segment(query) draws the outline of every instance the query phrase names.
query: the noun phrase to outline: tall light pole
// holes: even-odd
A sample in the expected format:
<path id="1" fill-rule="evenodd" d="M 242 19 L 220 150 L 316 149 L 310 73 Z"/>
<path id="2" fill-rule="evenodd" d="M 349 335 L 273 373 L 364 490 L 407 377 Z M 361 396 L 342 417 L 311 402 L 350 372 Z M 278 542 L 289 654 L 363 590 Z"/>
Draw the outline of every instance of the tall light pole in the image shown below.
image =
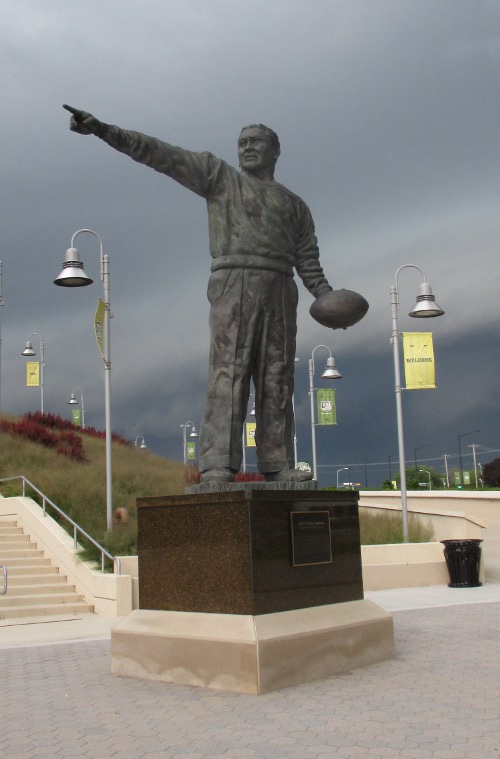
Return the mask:
<path id="1" fill-rule="evenodd" d="M 478 488 L 478 469 L 477 462 L 476 449 L 478 446 L 478 444 L 471 444 L 467 447 L 471 447 L 473 452 L 473 461 L 474 471 L 475 481 L 475 485 L 476 491 Z"/>
<path id="2" fill-rule="evenodd" d="M 407 502 L 407 488 L 402 407 L 402 391 L 400 369 L 399 336 L 398 321 L 399 298 L 398 281 L 399 273 L 406 268 L 413 268 L 420 272 L 423 278 L 416 304 L 409 316 L 419 318 L 426 318 L 440 316 L 445 312 L 436 303 L 430 286 L 421 270 L 416 265 L 406 264 L 397 269 L 395 276 L 395 284 L 390 288 L 392 316 L 392 334 L 391 339 L 393 347 L 397 425 L 400 474 L 400 484 L 403 527 L 403 542 L 409 542 Z"/>
<path id="3" fill-rule="evenodd" d="M 2 291 L 2 263 L 0 260 L 0 413 L 1 411 L 1 381 L 2 371 L 1 362 L 2 340 L 2 308 L 4 305 L 4 301 Z"/>
<path id="4" fill-rule="evenodd" d="M 80 387 L 75 387 L 72 391 L 67 405 L 77 405 L 78 401 L 75 396 L 75 391 L 79 391 L 80 395 L 81 411 L 81 423 L 82 429 L 85 429 L 85 414 L 84 399 L 83 392 Z"/>
<path id="5" fill-rule="evenodd" d="M 450 486 L 449 481 L 449 475 L 448 462 L 447 457 L 448 459 L 448 454 L 444 454 L 445 469 L 446 481 L 447 488 L 449 489 Z"/>
<path id="6" fill-rule="evenodd" d="M 65 287 L 80 287 L 92 284 L 93 280 L 85 274 L 78 250 L 74 246 L 75 237 L 82 233 L 88 233 L 95 237 L 99 243 L 100 257 L 100 274 L 103 285 L 104 298 L 103 331 L 104 340 L 100 341 L 102 336 L 97 330 L 102 327 L 96 313 L 96 334 L 104 365 L 105 391 L 105 436 L 106 458 L 106 514 L 107 530 L 111 532 L 113 524 L 112 517 L 113 512 L 112 501 L 112 440 L 111 417 L 111 387 L 110 324 L 111 312 L 109 296 L 110 288 L 110 277 L 109 256 L 104 254 L 102 240 L 94 230 L 83 228 L 74 233 L 71 238 L 70 247 L 66 252 L 65 261 L 61 272 L 54 284 Z"/>
<path id="7" fill-rule="evenodd" d="M 311 423 L 312 447 L 313 473 L 313 479 L 317 482 L 317 465 L 316 442 L 315 401 L 314 374 L 314 354 L 317 349 L 323 348 L 329 352 L 329 357 L 326 364 L 325 370 L 321 376 L 325 379 L 340 379 L 342 376 L 338 371 L 335 364 L 335 360 L 332 355 L 331 351 L 327 346 L 319 345 L 313 349 L 309 363 L 309 391 L 310 401 Z"/>
<path id="8" fill-rule="evenodd" d="M 187 464 L 187 428 L 190 427 L 191 431 L 189 437 L 195 438 L 199 437 L 194 424 L 192 421 L 188 421 L 180 425 L 183 431 L 183 462 L 185 467 Z"/>
<path id="9" fill-rule="evenodd" d="M 461 439 L 466 436 L 473 434 L 479 433 L 481 430 L 474 430 L 457 436 L 458 440 L 459 457 L 460 473 L 460 480 L 462 488 L 464 485 L 463 464 L 462 457 Z"/>
<path id="10" fill-rule="evenodd" d="M 36 356 L 36 352 L 34 350 L 30 339 L 35 336 L 39 337 L 40 347 L 39 379 L 41 395 L 41 413 L 44 414 L 44 369 L 45 365 L 44 356 L 44 344 L 39 333 L 34 332 L 29 335 L 25 348 L 22 352 L 22 355 L 26 357 L 32 357 Z"/>

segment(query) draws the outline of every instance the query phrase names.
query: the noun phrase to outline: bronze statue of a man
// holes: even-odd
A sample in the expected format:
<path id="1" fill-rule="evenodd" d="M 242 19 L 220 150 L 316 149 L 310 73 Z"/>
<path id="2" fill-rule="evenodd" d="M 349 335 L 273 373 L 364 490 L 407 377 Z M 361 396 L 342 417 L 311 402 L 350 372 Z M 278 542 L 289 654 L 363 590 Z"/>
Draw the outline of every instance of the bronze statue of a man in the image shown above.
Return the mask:
<path id="1" fill-rule="evenodd" d="M 283 482 L 310 479 L 311 474 L 295 469 L 293 446 L 294 432 L 293 395 L 298 291 L 293 277 L 295 269 L 306 287 L 316 297 L 332 289 L 322 271 L 312 217 L 306 203 L 274 179 L 274 169 L 281 149 L 276 133 L 259 123 L 244 127 L 238 141 L 239 171 L 208 152 L 199 153 L 176 147 L 158 139 L 103 123 L 87 112 L 64 106 L 72 114 L 70 128 L 80 134 L 93 134 L 117 150 L 170 177 L 207 200 L 210 246 L 212 262 L 208 291 L 211 335 L 208 385 L 203 422 L 201 427 L 199 467 L 202 481 L 233 481 L 242 461 L 242 430 L 246 415 L 251 379 L 255 388 L 256 432 L 255 437 L 259 470 L 267 481 Z"/>

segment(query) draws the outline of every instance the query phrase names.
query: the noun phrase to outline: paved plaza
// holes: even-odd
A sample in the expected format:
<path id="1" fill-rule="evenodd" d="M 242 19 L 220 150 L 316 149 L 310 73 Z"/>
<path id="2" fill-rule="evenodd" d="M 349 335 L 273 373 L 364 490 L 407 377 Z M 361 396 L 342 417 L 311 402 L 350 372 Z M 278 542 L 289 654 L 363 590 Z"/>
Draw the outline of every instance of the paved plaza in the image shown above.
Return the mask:
<path id="1" fill-rule="evenodd" d="M 394 613 L 396 659 L 331 678 L 257 697 L 119 677 L 110 674 L 109 625 L 106 620 L 76 619 L 60 622 L 27 624 L 0 628 L 0 670 L 2 693 L 0 700 L 0 759 L 46 759 L 69 757 L 132 759 L 225 759 L 253 757 L 260 759 L 354 759 L 360 757 L 423 759 L 500 759 L 500 585 L 486 584 L 480 588 L 453 589 L 442 587 L 366 593 L 368 597 Z"/>
<path id="2" fill-rule="evenodd" d="M 56 759 L 68 757 L 91 759 L 289 759 L 352 759 L 377 757 L 381 759 L 500 759 L 500 520 L 493 521 L 484 537 L 483 552 L 487 581 L 478 588 L 427 587 L 366 592 L 364 596 L 393 614 L 396 646 L 395 659 L 316 682 L 260 696 L 253 696 L 119 677 L 110 673 L 110 629 L 118 620 L 91 614 L 0 621 L 0 759 Z"/>

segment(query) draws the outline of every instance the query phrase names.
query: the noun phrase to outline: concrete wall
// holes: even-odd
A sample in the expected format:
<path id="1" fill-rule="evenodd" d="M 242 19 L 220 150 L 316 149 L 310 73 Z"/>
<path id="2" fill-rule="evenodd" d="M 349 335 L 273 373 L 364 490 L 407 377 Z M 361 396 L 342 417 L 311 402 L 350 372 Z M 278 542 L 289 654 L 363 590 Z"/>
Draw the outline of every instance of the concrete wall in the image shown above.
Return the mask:
<path id="1" fill-rule="evenodd" d="M 448 511 L 466 513 L 469 518 L 483 522 L 500 519 L 500 491 L 465 491 L 427 490 L 425 491 L 407 491 L 407 497 L 408 511 L 417 513 L 421 510 L 428 513 L 440 513 Z M 370 506 L 374 504 L 385 505 L 401 509 L 401 496 L 400 491 L 374 491 L 362 490 L 360 494 L 360 505 Z"/>
<path id="2" fill-rule="evenodd" d="M 500 498 L 481 493 L 475 494 L 476 498 L 467 493 L 450 491 L 429 491 L 424 493 L 416 492 L 409 492 L 407 498 L 408 514 L 416 514 L 424 524 L 430 524 L 434 531 L 434 540 L 439 541 L 449 539 L 467 539 L 472 538 L 483 539 L 488 519 L 500 518 Z M 401 496 L 399 491 L 361 491 L 359 505 L 361 510 L 385 512 L 401 512 Z"/>
<path id="3" fill-rule="evenodd" d="M 67 575 L 70 583 L 76 587 L 77 592 L 83 595 L 87 603 L 92 604 L 98 614 L 113 616 L 122 616 L 129 613 L 132 609 L 133 598 L 132 577 L 124 573 L 120 575 L 106 574 L 93 570 L 88 563 L 82 562 L 78 557 L 72 539 L 64 529 L 48 515 L 43 516 L 43 509 L 30 498 L 18 497 L 5 498 L 0 495 L 0 515 L 14 518 L 29 537 L 60 569 L 62 573 Z"/>

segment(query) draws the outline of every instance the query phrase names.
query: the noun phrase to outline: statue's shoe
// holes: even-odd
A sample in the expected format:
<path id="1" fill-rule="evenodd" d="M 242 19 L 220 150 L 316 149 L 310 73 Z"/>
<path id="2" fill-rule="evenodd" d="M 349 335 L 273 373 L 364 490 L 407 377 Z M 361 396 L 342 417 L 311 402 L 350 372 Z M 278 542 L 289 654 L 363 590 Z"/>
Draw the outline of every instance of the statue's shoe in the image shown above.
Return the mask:
<path id="1" fill-rule="evenodd" d="M 312 473 L 297 469 L 284 469 L 279 471 L 267 473 L 264 476 L 266 482 L 298 482 L 310 480 L 312 479 Z"/>
<path id="2" fill-rule="evenodd" d="M 233 482 L 235 479 L 235 473 L 231 469 L 227 468 L 215 468 L 204 471 L 200 476 L 200 482 L 208 482 L 212 481 L 227 482 Z"/>

